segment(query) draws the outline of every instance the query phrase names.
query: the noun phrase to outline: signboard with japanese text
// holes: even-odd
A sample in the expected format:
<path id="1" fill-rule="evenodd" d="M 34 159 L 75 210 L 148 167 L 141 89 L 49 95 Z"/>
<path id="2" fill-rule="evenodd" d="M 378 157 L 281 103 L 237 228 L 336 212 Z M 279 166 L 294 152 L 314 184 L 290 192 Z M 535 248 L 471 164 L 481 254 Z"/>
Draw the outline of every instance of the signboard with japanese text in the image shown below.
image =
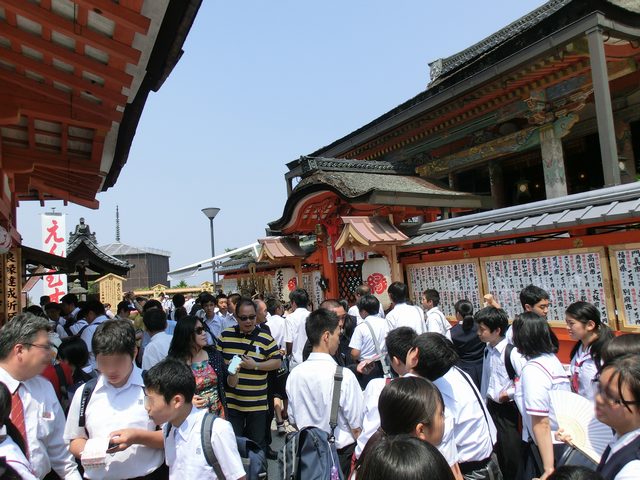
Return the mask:
<path id="1" fill-rule="evenodd" d="M 7 253 L 3 255 L 3 304 L 4 316 L 3 321 L 8 321 L 21 311 L 21 306 L 22 275 L 21 268 L 21 251 L 20 247 L 15 247 L 10 249 Z"/>
<path id="2" fill-rule="evenodd" d="M 475 310 L 482 307 L 482 296 L 479 264 L 477 259 L 435 262 L 408 265 L 405 269 L 409 284 L 410 297 L 417 305 L 421 304 L 422 293 L 427 289 L 434 289 L 438 291 L 440 296 L 440 302 L 439 307 L 448 318 L 455 318 L 454 304 L 458 301 L 467 298 L 473 305 Z"/>
<path id="3" fill-rule="evenodd" d="M 100 301 L 104 304 L 110 304 L 113 308 L 123 299 L 123 283 L 125 278 L 112 274 L 108 274 L 96 280 L 98 287 L 100 297 Z"/>
<path id="4" fill-rule="evenodd" d="M 613 279 L 614 291 L 619 321 L 619 329 L 629 331 L 640 332 L 640 243 L 635 244 L 609 246 L 609 252 Z"/>
<path id="5" fill-rule="evenodd" d="M 51 254 L 66 257 L 67 242 L 66 241 L 67 236 L 66 232 L 65 215 L 60 213 L 46 213 L 41 214 L 42 250 Z M 43 295 L 48 295 L 52 302 L 59 302 L 61 297 L 67 293 L 67 275 L 56 275 L 49 273 L 43 277 Z"/>
<path id="6" fill-rule="evenodd" d="M 311 272 L 303 273 L 302 278 L 302 286 L 307 292 L 309 296 L 309 299 L 314 309 L 319 307 L 319 306 L 324 300 L 324 293 L 320 286 L 321 273 L 318 271 L 313 271 Z M 288 301 L 288 295 L 287 298 Z"/>
<path id="7" fill-rule="evenodd" d="M 577 301 L 584 301 L 594 304 L 600 311 L 602 321 L 615 328 L 615 314 L 612 299 L 608 259 L 604 252 L 604 248 L 582 249 L 552 251 L 506 256 L 482 258 L 480 263 L 486 292 L 492 294 L 512 320 L 522 309 L 518 293 L 525 287 L 532 284 L 545 289 L 550 294 L 550 306 L 547 318 L 551 322 L 565 322 L 565 310 L 571 304 Z"/>
<path id="8" fill-rule="evenodd" d="M 0 272 L 2 272 L 0 279 L 0 326 L 6 321 L 6 302 L 4 285 L 5 283 L 5 260 L 6 254 L 0 254 Z"/>

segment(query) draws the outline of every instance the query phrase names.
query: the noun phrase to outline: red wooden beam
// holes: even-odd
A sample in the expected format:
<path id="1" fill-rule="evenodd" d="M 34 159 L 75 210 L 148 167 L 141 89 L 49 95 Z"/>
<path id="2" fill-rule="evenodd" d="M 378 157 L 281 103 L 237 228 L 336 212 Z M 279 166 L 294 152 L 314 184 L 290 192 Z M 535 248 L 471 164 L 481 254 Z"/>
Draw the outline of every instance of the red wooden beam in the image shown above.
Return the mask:
<path id="1" fill-rule="evenodd" d="M 0 5 L 8 12 L 17 13 L 26 18 L 72 38 L 77 42 L 90 45 L 109 54 L 122 59 L 132 64 L 136 64 L 140 61 L 141 52 L 128 45 L 120 43 L 90 29 L 85 27 L 78 28 L 79 25 L 33 3 L 29 2 L 17 2 L 9 0 L 0 0 Z"/>
<path id="2" fill-rule="evenodd" d="M 117 25 L 141 34 L 146 35 L 150 25 L 150 19 L 134 11 L 119 5 L 111 0 L 73 0 L 79 5 L 81 5 L 115 22 Z"/>
<path id="3" fill-rule="evenodd" d="M 96 174 L 99 167 L 87 160 L 75 159 L 67 155 L 45 152 L 33 149 L 27 149 L 4 144 L 3 147 L 3 169 L 9 171 L 17 173 L 31 173 L 35 167 L 40 165 L 46 167 L 56 169 L 69 170 L 75 172 L 89 174 Z"/>
<path id="4" fill-rule="evenodd" d="M 84 198 L 73 194 L 68 191 L 48 185 L 40 180 L 32 178 L 29 185 L 40 192 L 44 192 L 48 194 L 56 197 L 62 200 L 69 201 L 85 207 L 95 209 L 99 208 L 99 202 L 94 199 Z"/>

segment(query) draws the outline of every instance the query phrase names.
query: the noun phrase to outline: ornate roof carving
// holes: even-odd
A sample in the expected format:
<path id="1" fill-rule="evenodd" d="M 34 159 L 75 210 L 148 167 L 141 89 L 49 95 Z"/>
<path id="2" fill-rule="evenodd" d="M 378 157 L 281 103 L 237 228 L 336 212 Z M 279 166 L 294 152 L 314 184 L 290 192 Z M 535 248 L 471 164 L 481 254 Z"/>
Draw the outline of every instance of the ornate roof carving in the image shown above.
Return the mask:
<path id="1" fill-rule="evenodd" d="M 413 169 L 409 166 L 394 163 L 386 161 L 372 161 L 337 158 L 327 158 L 321 157 L 301 156 L 299 162 L 301 169 L 301 176 L 304 178 L 318 171 L 331 172 L 357 172 L 383 174 L 399 174 L 410 175 L 414 174 Z"/>

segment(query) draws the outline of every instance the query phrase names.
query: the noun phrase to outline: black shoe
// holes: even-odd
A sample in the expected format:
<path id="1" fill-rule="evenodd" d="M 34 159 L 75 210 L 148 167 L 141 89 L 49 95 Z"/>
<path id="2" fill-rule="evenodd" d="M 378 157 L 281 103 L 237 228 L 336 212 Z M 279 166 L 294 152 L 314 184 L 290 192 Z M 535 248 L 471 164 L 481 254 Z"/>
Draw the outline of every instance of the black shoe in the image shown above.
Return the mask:
<path id="1" fill-rule="evenodd" d="M 272 460 L 277 460 L 278 455 L 276 451 L 275 451 L 270 447 L 268 447 L 266 455 L 267 459 Z"/>

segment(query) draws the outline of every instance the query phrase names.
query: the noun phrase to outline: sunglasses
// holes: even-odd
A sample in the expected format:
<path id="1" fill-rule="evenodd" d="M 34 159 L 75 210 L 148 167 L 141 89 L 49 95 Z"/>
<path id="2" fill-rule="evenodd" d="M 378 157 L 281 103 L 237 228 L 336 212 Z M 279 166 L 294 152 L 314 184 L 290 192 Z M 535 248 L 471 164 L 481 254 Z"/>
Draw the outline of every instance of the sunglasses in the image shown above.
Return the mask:
<path id="1" fill-rule="evenodd" d="M 202 327 L 196 327 L 194 330 L 194 331 L 196 335 L 200 335 L 206 330 Z"/>
<path id="2" fill-rule="evenodd" d="M 241 321 L 254 320 L 258 317 L 255 314 L 254 315 L 240 316 L 236 317 Z"/>

